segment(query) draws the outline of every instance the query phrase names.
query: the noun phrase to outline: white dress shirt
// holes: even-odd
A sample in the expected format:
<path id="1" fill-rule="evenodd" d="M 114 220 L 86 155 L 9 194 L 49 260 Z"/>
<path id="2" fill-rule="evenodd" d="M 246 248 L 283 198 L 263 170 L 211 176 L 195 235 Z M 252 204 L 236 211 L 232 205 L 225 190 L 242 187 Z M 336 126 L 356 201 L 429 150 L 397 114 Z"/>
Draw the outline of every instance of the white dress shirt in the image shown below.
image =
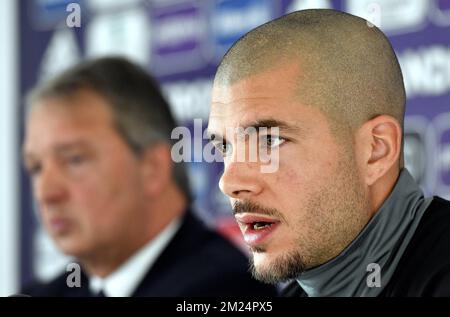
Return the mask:
<path id="1" fill-rule="evenodd" d="M 178 230 L 181 224 L 181 219 L 177 218 L 170 223 L 166 228 L 139 250 L 116 270 L 106 277 L 102 278 L 95 276 L 90 276 L 89 281 L 89 287 L 91 292 L 96 294 L 103 290 L 104 295 L 108 297 L 128 297 L 132 295 L 146 274 Z"/>

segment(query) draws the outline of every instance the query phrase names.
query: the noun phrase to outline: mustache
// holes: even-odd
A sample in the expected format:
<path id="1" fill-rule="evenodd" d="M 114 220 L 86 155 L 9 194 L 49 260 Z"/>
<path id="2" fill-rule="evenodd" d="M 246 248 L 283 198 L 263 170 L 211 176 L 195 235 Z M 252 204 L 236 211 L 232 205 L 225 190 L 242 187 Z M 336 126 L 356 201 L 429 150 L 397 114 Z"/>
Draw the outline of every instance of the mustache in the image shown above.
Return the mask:
<path id="1" fill-rule="evenodd" d="M 257 213 L 259 214 L 277 218 L 285 222 L 284 216 L 280 213 L 277 209 L 273 208 L 264 207 L 258 204 L 254 203 L 250 201 L 235 201 L 232 206 L 233 215 L 235 215 L 241 213 Z"/>

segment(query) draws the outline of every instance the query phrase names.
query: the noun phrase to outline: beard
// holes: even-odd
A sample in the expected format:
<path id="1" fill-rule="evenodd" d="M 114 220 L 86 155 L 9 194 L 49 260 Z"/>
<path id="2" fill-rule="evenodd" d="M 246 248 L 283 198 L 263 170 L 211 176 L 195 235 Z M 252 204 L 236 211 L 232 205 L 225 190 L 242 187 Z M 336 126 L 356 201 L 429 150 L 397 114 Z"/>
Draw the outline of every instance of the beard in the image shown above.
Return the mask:
<path id="1" fill-rule="evenodd" d="M 290 249 L 280 254 L 267 259 L 262 263 L 256 265 L 254 258 L 257 254 L 266 252 L 266 247 L 253 247 L 249 249 L 253 254 L 250 260 L 250 270 L 254 278 L 265 283 L 274 284 L 291 280 L 297 278 L 305 271 L 324 264 L 340 254 L 357 236 L 370 219 L 365 212 L 369 210 L 365 194 L 356 170 L 356 161 L 348 156 L 338 162 L 334 175 L 330 175 L 330 180 L 311 193 L 303 206 L 302 217 L 291 227 L 296 233 L 294 243 Z M 275 209 L 266 210 L 251 203 L 238 205 L 237 211 L 265 210 L 269 215 L 281 216 L 280 212 Z"/>
<path id="2" fill-rule="evenodd" d="M 255 266 L 254 259 L 252 256 L 250 259 L 250 271 L 253 277 L 259 281 L 269 284 L 283 283 L 296 278 L 302 273 L 306 270 L 306 266 L 305 261 L 300 252 L 296 251 L 293 251 L 287 254 L 284 254 L 274 259 L 270 265 L 270 268 L 264 270 Z M 258 248 L 251 248 L 252 253 L 265 252 Z"/>
<path id="3" fill-rule="evenodd" d="M 275 284 L 279 282 L 283 282 L 296 277 L 305 270 L 305 262 L 300 252 L 296 251 L 293 251 L 276 258 L 267 270 L 263 270 L 256 267 L 253 256 L 250 259 L 250 271 L 255 279 L 270 284 Z M 233 205 L 233 214 L 257 212 L 261 214 L 278 218 L 281 222 L 286 223 L 286 221 L 284 217 L 277 209 L 264 207 L 249 201 L 239 202 L 241 201 L 236 201 Z M 248 247 L 253 254 L 266 252 L 265 247 Z"/>

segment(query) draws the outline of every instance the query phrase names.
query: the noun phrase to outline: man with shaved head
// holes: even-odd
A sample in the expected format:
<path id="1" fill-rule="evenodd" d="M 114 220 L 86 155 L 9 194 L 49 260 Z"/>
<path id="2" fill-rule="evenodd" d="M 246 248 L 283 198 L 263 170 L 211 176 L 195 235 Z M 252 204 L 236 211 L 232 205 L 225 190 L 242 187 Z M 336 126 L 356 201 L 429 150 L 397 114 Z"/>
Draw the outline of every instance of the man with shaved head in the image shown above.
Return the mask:
<path id="1" fill-rule="evenodd" d="M 405 107 L 405 92 L 401 70 L 394 52 L 388 40 L 380 30 L 365 20 L 342 12 L 330 10 L 306 10 L 292 13 L 258 27 L 245 35 L 234 44 L 224 57 L 215 75 L 208 131 L 212 142 L 224 157 L 224 172 L 220 181 L 220 188 L 230 199 L 235 217 L 252 254 L 251 261 L 254 277 L 269 283 L 292 281 L 284 291 L 287 296 L 450 296 L 450 202 L 438 197 L 426 198 L 403 164 L 403 126 Z M 269 153 L 269 157 L 258 156 L 258 160 L 248 160 L 251 155 L 250 136 L 256 136 L 258 154 Z M 239 133 L 229 133 L 244 128 L 257 132 L 240 139 Z M 276 169 L 265 173 L 262 166 L 275 163 Z M 245 150 L 244 160 L 238 158 L 238 147 Z"/>

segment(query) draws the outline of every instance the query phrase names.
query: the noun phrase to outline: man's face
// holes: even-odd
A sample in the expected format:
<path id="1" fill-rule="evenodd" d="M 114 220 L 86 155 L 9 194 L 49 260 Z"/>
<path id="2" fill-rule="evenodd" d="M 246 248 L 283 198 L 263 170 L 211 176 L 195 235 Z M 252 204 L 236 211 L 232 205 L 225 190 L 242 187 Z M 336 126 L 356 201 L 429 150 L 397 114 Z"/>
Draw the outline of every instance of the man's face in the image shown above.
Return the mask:
<path id="1" fill-rule="evenodd" d="M 301 98 L 294 93 L 299 70 L 295 65 L 287 65 L 282 67 L 243 79 L 230 86 L 216 84 L 213 89 L 212 104 L 208 131 L 218 146 L 226 147 L 227 152 L 224 158 L 224 172 L 220 181 L 220 188 L 230 198 L 238 224 L 253 255 L 252 261 L 255 277 L 268 282 L 277 282 L 297 277 L 301 272 L 324 263 L 336 256 L 353 240 L 370 218 L 363 187 L 359 175 L 351 139 L 341 142 L 332 134 L 328 120 L 317 108 L 303 104 Z M 237 161 L 235 149 L 238 138 L 226 134 L 226 129 L 262 125 L 279 126 L 279 136 L 258 135 L 259 140 L 270 140 L 269 144 L 273 151 L 278 150 L 279 159 L 277 171 L 271 173 L 261 173 L 261 162 Z"/>
<path id="2" fill-rule="evenodd" d="M 54 98 L 41 101 L 32 111 L 28 120 L 24 148 L 25 165 L 31 176 L 33 189 L 44 225 L 60 249 L 65 253 L 79 257 L 88 256 L 114 247 L 118 250 L 128 243 L 132 245 L 139 235 L 144 236 L 138 221 L 145 221 L 139 213 L 143 211 L 144 197 L 142 181 L 140 174 L 140 163 L 128 146 L 114 128 L 112 116 L 103 98 L 90 91 L 81 91 L 70 98 Z"/>

